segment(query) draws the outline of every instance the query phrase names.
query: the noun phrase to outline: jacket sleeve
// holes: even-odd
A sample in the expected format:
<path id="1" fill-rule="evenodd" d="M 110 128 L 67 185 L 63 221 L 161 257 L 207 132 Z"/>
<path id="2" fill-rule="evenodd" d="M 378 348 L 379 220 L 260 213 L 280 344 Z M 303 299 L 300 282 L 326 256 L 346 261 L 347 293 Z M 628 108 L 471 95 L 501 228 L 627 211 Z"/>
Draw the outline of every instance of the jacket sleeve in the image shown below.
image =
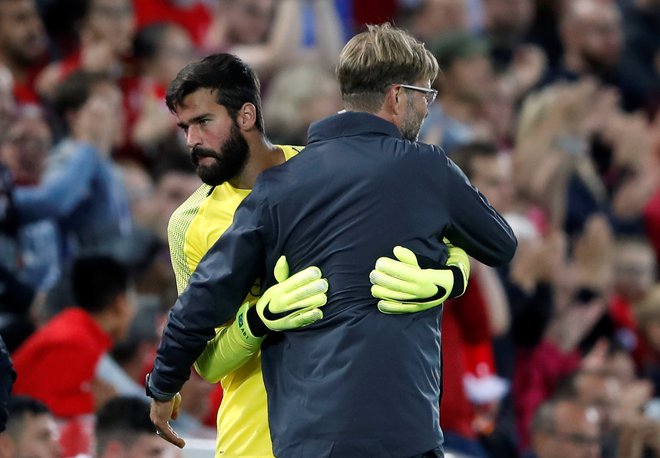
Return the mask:
<path id="1" fill-rule="evenodd" d="M 50 167 L 43 183 L 35 187 L 16 187 L 14 191 L 14 199 L 20 223 L 25 224 L 48 218 L 60 218 L 69 214 L 90 192 L 91 183 L 100 162 L 97 151 L 93 146 L 82 143 L 67 142 L 57 162 Z"/>
<path id="2" fill-rule="evenodd" d="M 447 183 L 447 189 L 452 195 L 447 201 L 449 207 L 451 223 L 446 236 L 453 244 L 462 248 L 471 256 L 477 260 L 492 267 L 505 264 L 511 260 L 517 247 L 517 240 L 511 228 L 508 224 L 488 202 L 484 196 L 472 185 L 462 171 L 450 160 L 446 158 L 448 164 Z"/>
<path id="3" fill-rule="evenodd" d="M 189 377 L 191 366 L 204 350 L 208 342 L 216 336 L 215 328 L 230 321 L 236 313 L 255 280 L 260 275 L 264 261 L 262 209 L 265 205 L 256 189 L 244 200 L 236 211 L 232 225 L 211 248 L 202 259 L 190 279 L 189 285 L 179 297 L 169 314 L 151 375 L 150 386 L 155 393 L 161 395 L 174 395 Z"/>

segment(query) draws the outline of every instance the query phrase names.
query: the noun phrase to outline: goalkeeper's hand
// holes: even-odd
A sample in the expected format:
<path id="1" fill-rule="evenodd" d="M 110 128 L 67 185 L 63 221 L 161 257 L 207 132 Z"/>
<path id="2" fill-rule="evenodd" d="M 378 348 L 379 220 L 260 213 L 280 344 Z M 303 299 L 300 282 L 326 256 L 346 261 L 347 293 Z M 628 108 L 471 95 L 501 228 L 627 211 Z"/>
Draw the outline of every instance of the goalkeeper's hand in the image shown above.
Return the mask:
<path id="1" fill-rule="evenodd" d="M 372 284 L 371 292 L 375 298 L 380 299 L 377 306 L 381 312 L 391 314 L 412 313 L 422 311 L 440 305 L 447 299 L 460 296 L 464 293 L 470 273 L 469 257 L 462 248 L 455 247 L 447 242 L 449 254 L 446 265 L 437 269 L 424 269 L 420 267 L 416 255 L 409 249 L 399 246 L 395 247 L 393 251 L 396 259 L 382 257 L 377 260 L 375 268 L 370 275 L 370 280 Z"/>
<path id="2" fill-rule="evenodd" d="M 322 318 L 323 314 L 320 308 L 327 302 L 328 281 L 322 278 L 321 270 L 316 267 L 311 266 L 289 277 L 289 268 L 285 257 L 281 256 L 275 266 L 274 273 L 277 284 L 267 289 L 257 301 L 256 305 L 245 309 L 245 322 L 248 328 L 241 331 L 249 332 L 252 336 L 259 337 L 266 335 L 270 330 L 279 331 L 296 329 L 310 324 Z M 240 329 L 243 317 L 239 313 L 237 320 Z"/>

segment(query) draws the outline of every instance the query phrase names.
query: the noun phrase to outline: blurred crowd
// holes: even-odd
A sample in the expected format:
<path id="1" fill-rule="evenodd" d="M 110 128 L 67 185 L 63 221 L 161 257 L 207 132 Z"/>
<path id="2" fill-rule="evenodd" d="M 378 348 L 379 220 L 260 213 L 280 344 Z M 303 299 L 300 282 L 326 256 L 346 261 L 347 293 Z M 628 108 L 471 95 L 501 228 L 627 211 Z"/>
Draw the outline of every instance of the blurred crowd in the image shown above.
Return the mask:
<path id="1" fill-rule="evenodd" d="M 308 124 L 343 109 L 333 69 L 344 42 L 367 23 L 390 21 L 423 40 L 439 62 L 442 72 L 432 86 L 440 92 L 423 126 L 419 141 L 440 145 L 514 228 L 520 247 L 508 268 L 496 270 L 475 263 L 466 295 L 445 304 L 443 320 L 443 397 L 440 416 L 448 452 L 477 457 L 660 457 L 660 285 L 657 272 L 660 243 L 660 0 L 0 0 L 0 332 L 12 355 L 18 375 L 14 391 L 32 417 L 46 413 L 55 426 L 41 434 L 55 444 L 39 457 L 91 454 L 97 426 L 110 402 L 143 395 L 143 387 L 168 310 L 177 296 L 166 240 L 168 216 L 201 184 L 164 96 L 168 83 L 185 64 L 212 52 L 233 52 L 254 68 L 260 78 L 268 137 L 276 144 L 305 145 Z M 214 438 L 215 417 L 223 392 L 194 374 L 183 390 L 182 416 L 172 426 L 184 436 Z M 0 439 L 17 443 L 32 430 L 17 420 Z M 73 379 L 76 389 L 63 397 L 61 392 Z"/>

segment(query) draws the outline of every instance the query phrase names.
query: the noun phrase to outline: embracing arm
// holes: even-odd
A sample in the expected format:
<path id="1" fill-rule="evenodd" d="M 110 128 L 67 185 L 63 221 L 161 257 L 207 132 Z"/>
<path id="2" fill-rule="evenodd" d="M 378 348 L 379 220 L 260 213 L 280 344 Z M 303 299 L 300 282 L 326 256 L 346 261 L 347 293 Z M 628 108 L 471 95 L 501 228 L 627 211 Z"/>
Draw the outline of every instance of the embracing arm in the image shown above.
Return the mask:
<path id="1" fill-rule="evenodd" d="M 510 226 L 498 212 L 492 207 L 481 193 L 471 185 L 468 179 L 458 167 L 447 158 L 449 169 L 447 175 L 447 189 L 451 191 L 453 197 L 447 200 L 450 211 L 451 225 L 445 235 L 453 244 L 462 248 L 471 256 L 483 263 L 490 266 L 496 266 L 508 263 L 514 255 L 517 245 L 517 240 Z"/>
<path id="2" fill-rule="evenodd" d="M 240 308 L 233 323 L 229 327 L 218 332 L 213 340 L 208 343 L 203 354 L 197 361 L 195 367 L 202 376 L 210 381 L 216 381 L 242 365 L 259 349 L 264 336 L 271 331 L 283 331 L 301 328 L 322 318 L 323 314 L 320 308 L 327 302 L 328 281 L 322 278 L 321 270 L 314 266 L 310 266 L 291 276 L 286 258 L 282 255 L 275 265 L 274 274 L 277 283 L 264 292 L 253 307 L 247 302 Z"/>
<path id="3" fill-rule="evenodd" d="M 255 354 L 259 351 L 264 337 L 254 336 L 243 320 L 250 305 L 246 302 L 239 310 L 236 318 L 230 325 L 218 329 L 214 338 L 208 342 L 203 352 L 196 361 L 194 366 L 197 372 L 206 380 L 214 384 L 243 365 Z"/>

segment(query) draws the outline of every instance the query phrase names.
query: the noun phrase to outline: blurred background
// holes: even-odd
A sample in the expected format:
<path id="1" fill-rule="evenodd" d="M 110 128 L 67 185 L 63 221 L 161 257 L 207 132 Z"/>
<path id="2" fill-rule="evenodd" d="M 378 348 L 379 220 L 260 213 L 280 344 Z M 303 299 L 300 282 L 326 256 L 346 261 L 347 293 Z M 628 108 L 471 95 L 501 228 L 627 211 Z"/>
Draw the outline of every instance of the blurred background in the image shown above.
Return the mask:
<path id="1" fill-rule="evenodd" d="M 96 414 L 109 399 L 142 394 L 168 310 L 177 298 L 166 238 L 169 215 L 201 184 L 163 95 L 169 82 L 186 63 L 213 52 L 232 52 L 247 62 L 260 76 L 267 136 L 276 144 L 305 145 L 308 124 L 343 109 L 333 67 L 345 42 L 367 24 L 390 21 L 423 40 L 442 66 L 433 87 L 440 92 L 423 126 L 419 141 L 439 145 L 511 224 L 520 242 L 512 264 L 497 271 L 475 262 L 467 294 L 445 304 L 443 323 L 443 393 L 441 420 L 448 452 L 471 457 L 660 457 L 660 286 L 657 269 L 660 245 L 660 0 L 0 0 L 0 333 L 13 355 L 19 378 L 14 392 L 42 401 L 56 426 L 48 430 L 45 456 L 74 456 L 91 451 Z M 183 435 L 212 446 L 222 390 L 194 375 L 184 388 L 183 416 L 173 426 Z M 93 339 L 99 345 L 76 361 L 52 360 L 52 373 L 29 372 L 35 332 L 48 325 L 59 331 L 64 346 Z M 91 401 L 55 399 L 33 388 L 29 380 L 69 371 L 88 373 Z M 108 337 L 96 338 L 72 306 L 94 307 L 100 296 L 116 302 L 122 313 L 107 318 Z M 22 422 L 9 431 L 17 442 L 31 430 Z"/>

